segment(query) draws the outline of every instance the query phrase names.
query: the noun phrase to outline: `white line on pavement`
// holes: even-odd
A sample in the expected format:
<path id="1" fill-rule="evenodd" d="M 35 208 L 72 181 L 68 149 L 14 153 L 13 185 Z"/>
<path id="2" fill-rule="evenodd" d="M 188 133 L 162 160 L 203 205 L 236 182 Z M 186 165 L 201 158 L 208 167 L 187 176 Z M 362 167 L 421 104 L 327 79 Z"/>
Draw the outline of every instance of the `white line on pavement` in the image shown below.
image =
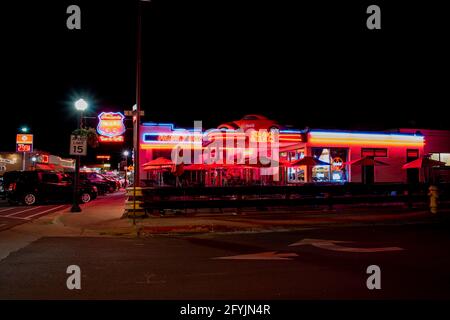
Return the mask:
<path id="1" fill-rule="evenodd" d="M 41 206 L 36 206 L 38 207 L 33 207 L 29 209 L 24 210 L 17 212 L 7 215 L 3 216 L 5 217 L 8 217 L 16 215 L 22 213 L 29 211 L 34 210 L 41 208 Z"/>
<path id="2" fill-rule="evenodd" d="M 4 226 L 6 226 L 6 224 L 0 224 L 0 228 Z"/>
<path id="3" fill-rule="evenodd" d="M 6 209 L 0 210 L 0 213 L 3 212 L 18 208 L 19 207 L 11 207 Z"/>
<path id="4" fill-rule="evenodd" d="M 56 207 L 43 211 L 40 212 L 32 215 L 31 216 L 27 216 L 26 219 L 30 219 L 35 216 L 43 214 L 53 210 L 56 210 L 63 207 L 68 206 L 66 205 L 61 205 L 57 207 Z"/>

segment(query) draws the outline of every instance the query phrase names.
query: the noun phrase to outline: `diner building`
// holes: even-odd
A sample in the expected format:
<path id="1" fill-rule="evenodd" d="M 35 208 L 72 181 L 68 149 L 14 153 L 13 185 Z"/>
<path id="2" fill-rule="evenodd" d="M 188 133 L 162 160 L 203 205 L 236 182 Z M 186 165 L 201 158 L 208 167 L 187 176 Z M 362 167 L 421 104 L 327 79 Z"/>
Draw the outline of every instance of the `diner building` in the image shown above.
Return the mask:
<path id="1" fill-rule="evenodd" d="M 438 166 L 442 172 L 447 172 L 450 165 L 450 131 L 412 129 L 400 129 L 380 132 L 316 129 L 302 129 L 286 128 L 262 116 L 255 115 L 245 117 L 241 120 L 221 125 L 216 129 L 205 130 L 201 128 L 185 129 L 166 123 L 145 123 L 141 125 L 140 148 L 141 174 L 144 184 L 184 183 L 217 186 L 241 184 L 271 184 L 284 185 L 308 183 L 414 183 L 426 181 L 430 175 L 420 159 L 431 158 L 433 167 Z M 226 135 L 235 138 L 233 143 L 223 143 L 214 151 L 223 155 L 221 162 L 212 161 L 211 145 L 221 139 Z M 174 160 L 174 149 L 189 146 L 189 155 L 183 150 L 183 160 L 188 157 L 189 161 Z M 261 155 L 261 143 L 265 143 L 263 155 Z M 229 161 L 230 155 L 239 161 Z M 251 134 L 247 134 L 249 128 L 255 129 Z M 244 143 L 239 144 L 240 137 Z"/>

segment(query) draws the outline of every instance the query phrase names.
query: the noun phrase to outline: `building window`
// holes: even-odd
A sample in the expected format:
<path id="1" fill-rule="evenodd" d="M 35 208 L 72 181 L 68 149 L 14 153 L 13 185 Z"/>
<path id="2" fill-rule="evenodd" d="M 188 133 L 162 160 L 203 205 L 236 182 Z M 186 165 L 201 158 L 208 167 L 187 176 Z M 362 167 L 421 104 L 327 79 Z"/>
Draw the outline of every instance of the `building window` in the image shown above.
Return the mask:
<path id="1" fill-rule="evenodd" d="M 287 170 L 287 179 L 289 183 L 295 183 L 304 182 L 305 180 L 305 172 L 303 168 L 298 168 L 288 167 Z M 295 161 L 304 157 L 304 149 L 299 149 L 294 151 L 288 152 L 288 161 L 292 162 Z"/>
<path id="2" fill-rule="evenodd" d="M 312 167 L 312 180 L 315 182 L 326 182 L 330 181 L 335 182 L 342 182 L 347 181 L 347 166 L 344 164 L 347 162 L 348 150 L 345 148 L 312 148 L 312 152 L 313 156 L 324 162 L 329 163 L 329 165 L 320 165 Z"/>
<path id="3" fill-rule="evenodd" d="M 443 162 L 447 165 L 445 166 L 450 166 L 450 153 L 431 153 L 431 159 Z"/>
<path id="4" fill-rule="evenodd" d="M 361 156 L 364 157 L 387 157 L 387 148 L 362 148 L 361 151 Z"/>
<path id="5" fill-rule="evenodd" d="M 410 159 L 408 158 L 412 158 L 416 159 L 419 158 L 419 150 L 417 149 L 407 149 L 407 158 Z"/>

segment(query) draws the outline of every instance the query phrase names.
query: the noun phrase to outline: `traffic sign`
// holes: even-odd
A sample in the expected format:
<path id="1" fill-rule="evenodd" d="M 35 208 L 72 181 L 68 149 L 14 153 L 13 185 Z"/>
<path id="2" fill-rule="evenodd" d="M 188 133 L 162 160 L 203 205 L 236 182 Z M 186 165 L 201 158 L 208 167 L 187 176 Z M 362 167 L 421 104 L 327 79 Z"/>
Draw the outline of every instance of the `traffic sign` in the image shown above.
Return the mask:
<path id="1" fill-rule="evenodd" d="M 86 156 L 87 152 L 87 137 L 85 136 L 81 136 L 71 135 L 70 146 L 70 155 L 85 156 Z"/>

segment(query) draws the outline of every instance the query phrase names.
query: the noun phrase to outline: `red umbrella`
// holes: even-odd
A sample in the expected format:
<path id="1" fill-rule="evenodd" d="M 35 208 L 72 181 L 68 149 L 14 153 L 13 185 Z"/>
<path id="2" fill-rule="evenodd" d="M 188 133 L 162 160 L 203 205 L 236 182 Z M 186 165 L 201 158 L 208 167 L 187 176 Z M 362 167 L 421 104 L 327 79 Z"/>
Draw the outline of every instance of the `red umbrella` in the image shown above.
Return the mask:
<path id="1" fill-rule="evenodd" d="M 372 166 L 378 165 L 383 166 L 385 166 L 390 165 L 386 163 L 366 156 L 367 157 L 365 157 L 347 162 L 344 164 L 351 165 Z"/>
<path id="2" fill-rule="evenodd" d="M 306 166 L 310 167 L 320 165 L 330 165 L 330 163 L 325 162 L 321 160 L 311 156 L 304 156 L 303 158 L 296 160 L 286 165 L 292 167 L 302 166 Z"/>
<path id="3" fill-rule="evenodd" d="M 163 157 L 159 157 L 144 164 L 143 165 L 144 170 L 156 170 L 170 168 L 174 165 L 173 161 L 170 160 Z"/>
<path id="4" fill-rule="evenodd" d="M 406 164 L 402 166 L 402 169 L 414 169 L 429 168 L 437 166 L 443 166 L 447 163 L 439 161 L 428 158 L 430 157 L 423 156 Z"/>

